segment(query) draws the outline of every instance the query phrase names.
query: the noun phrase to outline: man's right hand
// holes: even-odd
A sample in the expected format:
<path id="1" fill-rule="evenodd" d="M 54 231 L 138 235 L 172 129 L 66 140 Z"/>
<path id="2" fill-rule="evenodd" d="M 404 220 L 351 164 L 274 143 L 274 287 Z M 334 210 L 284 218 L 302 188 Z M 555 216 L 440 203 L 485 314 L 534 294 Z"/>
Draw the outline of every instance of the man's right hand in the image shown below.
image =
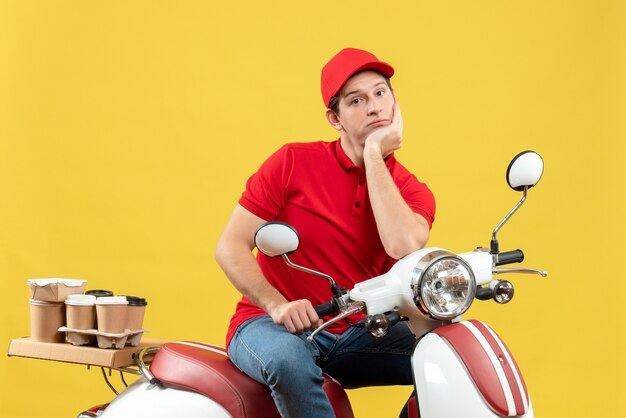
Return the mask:
<path id="1" fill-rule="evenodd" d="M 305 299 L 298 300 L 281 304 L 272 309 L 269 313 L 275 323 L 284 325 L 290 333 L 295 333 L 300 334 L 310 329 L 319 327 L 323 322 L 316 313 L 310 301 Z"/>

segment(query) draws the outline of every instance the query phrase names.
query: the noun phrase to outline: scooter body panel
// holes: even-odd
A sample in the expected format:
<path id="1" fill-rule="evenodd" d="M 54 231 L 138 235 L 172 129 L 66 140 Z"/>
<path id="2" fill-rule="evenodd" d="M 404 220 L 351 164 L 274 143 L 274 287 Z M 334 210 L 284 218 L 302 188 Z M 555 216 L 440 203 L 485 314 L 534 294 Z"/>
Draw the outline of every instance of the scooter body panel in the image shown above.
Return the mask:
<path id="1" fill-rule="evenodd" d="M 104 410 L 101 417 L 106 418 L 146 417 L 155 418 L 169 418 L 178 416 L 188 418 L 232 418 L 230 414 L 220 405 L 211 399 L 198 393 L 163 384 L 153 385 L 142 378 L 132 384 L 115 398 Z"/>
<path id="2" fill-rule="evenodd" d="M 515 408 L 516 403 L 511 401 L 512 397 L 503 395 L 509 389 L 499 386 L 507 384 L 490 378 L 489 385 L 477 385 L 476 381 L 481 379 L 476 373 L 488 372 L 496 373 L 492 370 L 486 370 L 493 366 L 485 366 L 484 357 L 489 355 L 485 353 L 470 357 L 462 358 L 455 346 L 473 343 L 468 336 L 468 341 L 448 340 L 434 331 L 422 338 L 418 343 L 413 354 L 412 365 L 421 418 L 455 418 L 459 417 L 482 418 L 492 418 L 510 416 L 529 418 L 534 417 L 532 406 L 524 388 L 524 394 L 518 394 L 517 400 L 522 396 L 527 397 L 524 406 L 519 409 Z M 449 325 L 449 327 L 467 327 L 464 323 Z M 474 375 L 469 371 L 474 369 Z"/>

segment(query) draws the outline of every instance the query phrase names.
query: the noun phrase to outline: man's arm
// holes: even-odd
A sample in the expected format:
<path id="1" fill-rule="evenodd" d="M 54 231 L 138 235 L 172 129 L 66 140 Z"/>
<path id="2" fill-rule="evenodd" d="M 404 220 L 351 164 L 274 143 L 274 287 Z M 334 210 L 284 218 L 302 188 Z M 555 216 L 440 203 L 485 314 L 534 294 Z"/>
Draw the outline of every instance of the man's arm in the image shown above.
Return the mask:
<path id="1" fill-rule="evenodd" d="M 393 117 L 390 125 L 377 129 L 366 139 L 363 156 L 370 199 L 379 234 L 385 250 L 389 256 L 398 259 L 424 246 L 429 239 L 429 224 L 421 215 L 414 213 L 402 196 L 393 180 L 385 163 L 384 158 L 402 146 L 402 119 L 399 106 L 395 103 Z"/>
<path id="2" fill-rule="evenodd" d="M 252 253 L 254 246 L 254 235 L 256 231 L 265 221 L 247 210 L 238 204 L 234 210 L 216 246 L 215 259 L 231 282 L 246 298 L 269 314 L 276 324 L 283 324 L 292 333 L 300 333 L 320 324 L 320 320 L 310 301 L 305 299 L 289 302 L 266 280 Z"/>

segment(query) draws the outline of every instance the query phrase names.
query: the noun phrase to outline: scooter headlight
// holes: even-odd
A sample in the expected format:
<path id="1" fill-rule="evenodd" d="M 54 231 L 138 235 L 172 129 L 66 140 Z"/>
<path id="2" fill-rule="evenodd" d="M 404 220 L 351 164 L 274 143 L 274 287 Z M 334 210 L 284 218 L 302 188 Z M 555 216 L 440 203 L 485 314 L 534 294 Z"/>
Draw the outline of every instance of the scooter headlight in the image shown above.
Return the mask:
<path id="1" fill-rule="evenodd" d="M 458 256 L 443 250 L 437 250 L 426 255 L 414 268 L 411 284 L 415 303 L 422 311 L 439 320 L 450 320 L 464 313 L 471 305 L 475 296 L 476 288 L 476 282 L 474 274 L 468 264 Z"/>

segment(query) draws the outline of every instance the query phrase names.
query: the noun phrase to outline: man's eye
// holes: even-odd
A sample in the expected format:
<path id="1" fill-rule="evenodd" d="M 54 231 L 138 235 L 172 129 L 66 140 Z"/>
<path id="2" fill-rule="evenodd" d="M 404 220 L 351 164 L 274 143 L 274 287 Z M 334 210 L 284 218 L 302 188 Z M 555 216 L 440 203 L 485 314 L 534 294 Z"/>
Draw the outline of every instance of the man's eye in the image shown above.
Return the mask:
<path id="1" fill-rule="evenodd" d="M 360 103 L 362 99 L 360 98 L 354 98 L 353 100 L 352 98 L 351 104 L 356 104 Z"/>
<path id="2" fill-rule="evenodd" d="M 386 93 L 385 92 L 384 90 L 380 90 L 376 92 L 376 95 L 378 96 L 382 96 Z"/>

